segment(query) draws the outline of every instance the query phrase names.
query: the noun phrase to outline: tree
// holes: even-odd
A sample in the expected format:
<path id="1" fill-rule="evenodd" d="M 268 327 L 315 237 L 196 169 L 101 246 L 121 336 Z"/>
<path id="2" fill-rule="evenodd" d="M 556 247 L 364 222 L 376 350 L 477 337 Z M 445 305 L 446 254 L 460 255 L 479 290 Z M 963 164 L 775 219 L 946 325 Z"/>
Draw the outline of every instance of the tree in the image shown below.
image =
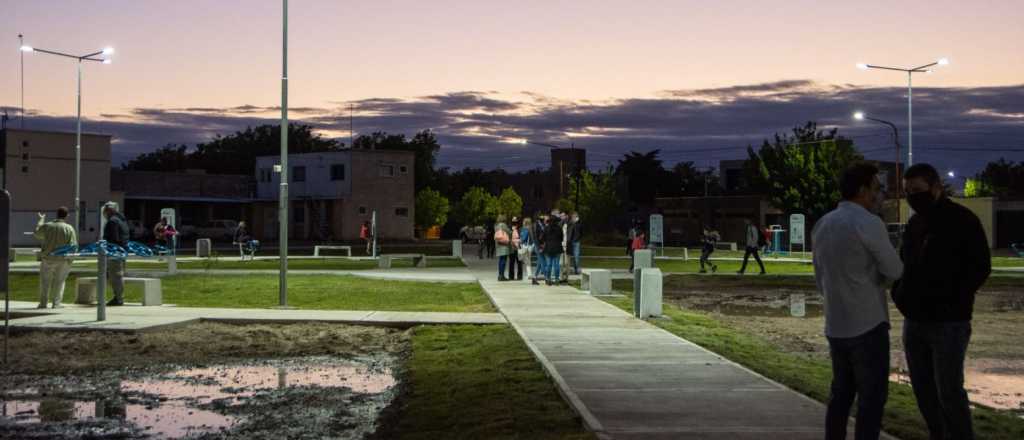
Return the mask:
<path id="1" fill-rule="evenodd" d="M 615 217 L 620 211 L 620 201 L 616 194 L 616 186 L 613 171 L 609 168 L 606 172 L 595 174 L 585 171 L 577 178 L 573 180 L 573 185 L 577 184 L 577 179 L 581 179 L 580 183 L 580 197 L 579 212 L 580 216 L 597 230 L 607 229 L 612 227 L 611 219 Z"/>
<path id="2" fill-rule="evenodd" d="M 669 185 L 679 188 L 678 195 L 697 197 L 695 196 L 713 195 L 719 193 L 719 178 L 712 168 L 699 168 L 691 161 L 684 161 L 676 164 L 672 169 L 670 174 L 671 176 Z"/>
<path id="3" fill-rule="evenodd" d="M 415 199 L 415 225 L 422 228 L 428 228 L 437 225 L 443 225 L 447 222 L 448 214 L 450 208 L 448 199 L 439 192 L 428 187 L 418 192 Z"/>
<path id="4" fill-rule="evenodd" d="M 180 171 L 189 168 L 189 154 L 185 145 L 169 144 L 152 152 L 143 153 L 128 162 L 121 165 L 122 170 L 155 171 Z"/>
<path id="5" fill-rule="evenodd" d="M 457 206 L 456 215 L 456 219 L 465 225 L 475 226 L 485 224 L 488 220 L 492 221 L 496 215 L 497 211 L 497 198 L 492 195 L 482 188 L 478 187 L 472 187 L 464 194 Z"/>
<path id="6" fill-rule="evenodd" d="M 646 204 L 651 204 L 658 193 L 658 187 L 665 174 L 662 162 L 658 157 L 660 150 L 656 149 L 645 153 L 640 153 L 632 151 L 618 161 L 618 165 L 615 172 L 627 179 L 626 192 L 622 198 L 635 203 Z"/>
<path id="7" fill-rule="evenodd" d="M 852 141 L 838 136 L 837 129 L 826 131 L 818 130 L 815 122 L 809 122 L 801 127 L 795 127 L 790 134 L 776 134 L 772 143 L 765 139 L 758 153 L 748 146 L 749 159 L 747 163 L 748 176 L 754 185 L 764 190 L 773 206 L 788 213 L 793 212 L 805 213 L 811 224 L 833 208 L 840 198 L 838 176 L 851 164 L 864 158 L 854 148 Z"/>
<path id="8" fill-rule="evenodd" d="M 985 196 L 994 196 L 1013 199 L 1024 198 L 1024 162 L 1015 163 L 1002 158 L 997 161 L 988 163 L 985 168 L 972 179 L 977 181 L 976 197 Z"/>
<path id="9" fill-rule="evenodd" d="M 523 200 L 512 187 L 505 188 L 497 199 L 497 214 L 504 215 L 509 219 L 520 216 L 523 208 Z"/>

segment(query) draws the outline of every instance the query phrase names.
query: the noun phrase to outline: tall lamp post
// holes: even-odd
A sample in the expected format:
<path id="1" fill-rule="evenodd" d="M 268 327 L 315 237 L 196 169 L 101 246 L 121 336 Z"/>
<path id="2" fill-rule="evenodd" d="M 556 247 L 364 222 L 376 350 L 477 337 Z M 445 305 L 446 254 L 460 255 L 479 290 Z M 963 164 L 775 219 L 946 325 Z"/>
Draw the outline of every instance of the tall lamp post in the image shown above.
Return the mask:
<path id="1" fill-rule="evenodd" d="M 56 51 L 38 48 L 26 45 L 21 45 L 20 50 L 24 53 L 34 53 L 36 52 L 74 59 L 77 63 L 76 124 L 75 164 L 74 179 L 74 201 L 72 210 L 75 214 L 73 224 L 76 230 L 80 230 L 80 185 L 81 163 L 81 94 L 82 62 L 87 61 L 98 62 L 104 64 L 110 64 L 112 60 L 108 57 L 114 53 L 114 49 L 109 47 L 103 49 L 95 52 L 84 55 L 73 55 Z M 97 58 L 102 55 L 106 58 Z"/>
<path id="2" fill-rule="evenodd" d="M 279 307 L 287 308 L 288 234 L 289 203 L 288 196 L 288 105 L 287 101 L 288 93 L 287 56 L 288 0 L 283 0 L 282 43 L 281 109 L 280 134 L 281 138 L 280 151 L 280 158 L 279 221 L 280 225 L 279 238 L 279 261 L 280 265 L 279 278 Z"/>
<path id="3" fill-rule="evenodd" d="M 887 125 L 893 130 L 893 139 L 895 146 L 895 153 L 896 161 L 895 165 L 896 173 L 895 177 L 896 185 L 895 191 L 897 204 L 897 224 L 901 223 L 901 200 L 902 195 L 901 186 L 901 177 L 900 168 L 901 160 L 899 136 L 897 126 L 892 122 L 867 116 L 862 112 L 856 112 L 853 119 L 860 120 L 868 120 Z"/>
<path id="4" fill-rule="evenodd" d="M 908 156 L 907 162 L 908 166 L 913 165 L 912 118 L 912 79 L 914 73 L 931 73 L 931 68 L 935 66 L 945 66 L 949 64 L 948 58 L 942 58 L 934 62 L 913 68 L 900 68 L 874 65 L 863 63 L 857 63 L 856 67 L 862 70 L 875 69 L 903 72 L 907 73 L 908 87 Z"/>

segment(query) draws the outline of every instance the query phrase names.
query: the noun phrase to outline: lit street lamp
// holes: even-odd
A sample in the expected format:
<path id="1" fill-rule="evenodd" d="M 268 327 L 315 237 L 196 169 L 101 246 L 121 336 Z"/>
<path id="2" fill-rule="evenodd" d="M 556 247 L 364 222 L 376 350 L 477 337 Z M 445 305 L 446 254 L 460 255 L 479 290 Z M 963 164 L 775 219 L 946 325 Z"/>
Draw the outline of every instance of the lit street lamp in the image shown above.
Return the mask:
<path id="1" fill-rule="evenodd" d="M 944 66 L 949 64 L 948 58 L 942 58 L 934 62 L 910 69 L 874 65 L 863 63 L 857 63 L 856 65 L 860 70 L 877 69 L 904 72 L 907 74 L 908 84 L 908 158 L 907 162 L 908 166 L 913 165 L 912 120 L 912 77 L 914 73 L 924 73 L 929 74 L 933 71 L 929 68 L 936 66 Z"/>
<path id="2" fill-rule="evenodd" d="M 900 165 L 901 161 L 899 137 L 897 126 L 892 122 L 867 116 L 862 112 L 856 112 L 854 115 L 854 119 L 859 120 L 868 120 L 887 125 L 893 130 L 893 138 L 895 145 L 896 161 L 895 165 L 896 173 L 895 177 L 896 185 L 895 191 L 897 204 L 897 224 L 901 223 L 900 200 L 902 196 L 901 186 Z"/>
<path id="3" fill-rule="evenodd" d="M 99 51 L 80 56 L 23 45 L 20 50 L 26 53 L 32 53 L 36 52 L 64 57 L 77 60 L 77 99 L 75 161 L 74 182 L 74 201 L 72 209 L 75 214 L 73 224 L 74 228 L 80 232 L 80 185 L 81 163 L 81 93 L 82 61 L 89 61 L 98 62 L 104 64 L 111 64 L 110 58 L 97 58 L 101 55 L 108 57 L 114 53 L 114 49 L 109 47 Z"/>

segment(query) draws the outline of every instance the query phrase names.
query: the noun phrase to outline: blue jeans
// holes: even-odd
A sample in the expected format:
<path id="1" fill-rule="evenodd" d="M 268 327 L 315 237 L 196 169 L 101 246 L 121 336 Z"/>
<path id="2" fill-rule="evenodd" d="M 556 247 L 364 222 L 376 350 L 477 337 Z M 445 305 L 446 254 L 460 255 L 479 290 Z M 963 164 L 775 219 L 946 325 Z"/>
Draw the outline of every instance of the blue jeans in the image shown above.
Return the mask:
<path id="1" fill-rule="evenodd" d="M 554 282 L 556 282 L 559 280 L 561 271 L 561 260 L 560 262 L 561 253 L 556 255 L 546 255 L 547 263 L 547 280 Z"/>
<path id="2" fill-rule="evenodd" d="M 536 279 L 542 276 L 547 277 L 547 263 L 548 257 L 542 252 L 535 252 L 537 259 L 537 267 L 534 273 Z"/>
<path id="3" fill-rule="evenodd" d="M 502 255 L 498 257 L 498 274 L 499 278 L 503 278 L 505 273 L 506 263 L 507 265 L 508 255 Z"/>
<path id="4" fill-rule="evenodd" d="M 831 387 L 831 393 L 826 412 L 825 440 L 846 439 L 848 419 L 855 396 L 858 408 L 855 429 L 855 440 L 878 440 L 880 433 L 884 407 L 887 400 L 890 357 L 889 323 L 883 322 L 871 330 L 861 335 L 849 338 L 828 338 L 832 363 L 833 377 Z"/>
<path id="5" fill-rule="evenodd" d="M 573 268 L 575 273 L 579 273 L 581 265 L 581 243 L 577 241 L 572 243 L 571 244 L 573 259 Z"/>
<path id="6" fill-rule="evenodd" d="M 929 429 L 931 439 L 947 439 L 970 440 L 974 438 L 968 397 L 964 387 L 964 361 L 972 330 L 970 321 L 956 322 L 918 322 L 907 319 L 905 323 L 903 335 L 905 352 L 912 386 L 919 409 Z"/>

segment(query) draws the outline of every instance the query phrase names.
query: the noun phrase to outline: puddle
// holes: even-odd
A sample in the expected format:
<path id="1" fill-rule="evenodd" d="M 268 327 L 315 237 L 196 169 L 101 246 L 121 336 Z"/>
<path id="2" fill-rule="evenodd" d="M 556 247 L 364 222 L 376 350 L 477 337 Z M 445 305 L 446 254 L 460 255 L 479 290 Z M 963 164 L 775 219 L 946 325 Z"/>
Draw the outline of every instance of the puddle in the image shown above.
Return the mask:
<path id="1" fill-rule="evenodd" d="M 199 368 L 167 369 L 161 372 L 122 374 L 118 377 L 66 378 L 43 377 L 34 379 L 50 382 L 5 392 L 0 428 L 0 438 L 76 437 L 82 435 L 98 438 L 190 438 L 221 434 L 243 437 L 267 435 L 282 438 L 301 436 L 344 438 L 360 438 L 374 431 L 377 416 L 391 401 L 396 381 L 391 372 L 390 362 L 377 359 L 347 360 L 323 357 L 315 357 L 219 365 Z M 291 423 L 294 427 L 281 426 L 285 420 L 307 420 L 310 424 Z M 298 429 L 296 434 L 279 432 L 287 428 Z M 329 431 L 317 434 L 316 425 Z"/>
<path id="2" fill-rule="evenodd" d="M 1024 375 L 1008 373 L 1000 373 L 976 369 L 969 368 L 965 370 L 965 387 L 971 402 L 997 409 L 1013 411 L 1024 418 Z M 910 385 L 910 380 L 908 373 L 902 368 L 890 375 L 890 381 Z"/>

